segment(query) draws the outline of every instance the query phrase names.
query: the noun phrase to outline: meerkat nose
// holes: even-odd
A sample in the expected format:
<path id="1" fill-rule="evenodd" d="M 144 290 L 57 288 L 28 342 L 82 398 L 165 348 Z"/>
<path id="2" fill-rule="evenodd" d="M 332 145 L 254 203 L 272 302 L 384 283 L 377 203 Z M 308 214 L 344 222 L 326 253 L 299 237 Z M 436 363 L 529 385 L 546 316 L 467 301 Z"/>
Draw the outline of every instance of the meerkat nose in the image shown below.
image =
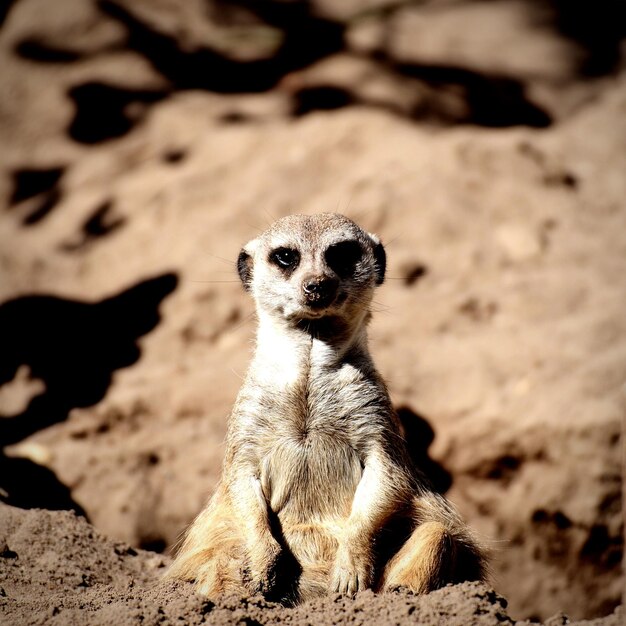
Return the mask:
<path id="1" fill-rule="evenodd" d="M 335 278 L 323 276 L 307 277 L 302 284 L 302 289 L 308 304 L 312 306 L 327 306 L 334 298 L 336 294 L 339 281 Z"/>

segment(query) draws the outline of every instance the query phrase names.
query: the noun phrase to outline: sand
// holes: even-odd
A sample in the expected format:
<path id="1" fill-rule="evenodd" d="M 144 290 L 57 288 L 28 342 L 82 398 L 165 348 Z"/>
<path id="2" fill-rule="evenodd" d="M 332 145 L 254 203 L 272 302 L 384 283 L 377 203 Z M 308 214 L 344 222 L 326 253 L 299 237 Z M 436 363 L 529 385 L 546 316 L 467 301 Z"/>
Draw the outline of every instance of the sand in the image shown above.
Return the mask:
<path id="1" fill-rule="evenodd" d="M 507 601 L 481 582 L 446 587 L 425 596 L 417 596 L 404 592 L 377 595 L 367 590 L 353 600 L 337 594 L 289 609 L 266 601 L 260 596 L 249 598 L 224 597 L 215 603 L 195 595 L 190 584 L 164 583 L 158 581 L 169 559 L 155 553 L 134 549 L 125 543 L 108 539 L 72 512 L 26 511 L 0 504 L 0 623 L 18 626 L 24 624 L 93 625 L 116 624 L 123 626 L 137 624 L 291 624 L 295 625 L 330 624 L 427 624 L 516 624 L 506 612 Z M 613 615 L 586 624 L 619 625 L 623 617 L 620 607 Z M 568 624 L 563 615 L 555 615 L 547 624 Z"/>
<path id="2" fill-rule="evenodd" d="M 3 547 L 0 620 L 10 623 L 150 623 L 203 620 L 426 621 L 519 620 L 547 620 L 562 611 L 573 619 L 610 619 L 623 593 L 622 426 L 626 404 L 626 207 L 626 79 L 619 8 L 592 13 L 565 4 L 524 1 L 407 3 L 385 11 L 376 0 L 265 5 L 161 1 L 22 0 L 4 5 L 0 40 L 0 395 L 0 499 L 15 508 L 0 509 Z M 382 238 L 388 251 L 388 279 L 376 294 L 370 336 L 374 358 L 407 422 L 413 450 L 436 482 L 494 551 L 489 586 L 465 585 L 423 597 L 364 595 L 353 601 L 331 598 L 305 608 L 281 609 L 257 599 L 208 605 L 185 588 L 153 587 L 178 537 L 209 496 L 219 478 L 226 421 L 251 353 L 254 328 L 253 305 L 238 283 L 234 265 L 240 247 L 277 216 L 332 210 L 345 213 Z M 92 526 L 55 510 L 68 508 L 85 514 Z"/>

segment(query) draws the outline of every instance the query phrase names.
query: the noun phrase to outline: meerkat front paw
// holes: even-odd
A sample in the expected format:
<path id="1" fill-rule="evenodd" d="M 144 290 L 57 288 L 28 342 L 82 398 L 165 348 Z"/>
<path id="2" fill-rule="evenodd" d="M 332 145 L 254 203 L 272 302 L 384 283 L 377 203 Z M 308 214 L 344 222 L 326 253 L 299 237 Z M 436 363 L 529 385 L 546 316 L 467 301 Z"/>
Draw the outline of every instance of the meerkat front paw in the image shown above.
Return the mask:
<path id="1" fill-rule="evenodd" d="M 276 570 L 278 561 L 281 555 L 282 550 L 280 545 L 273 537 L 261 543 L 257 544 L 250 550 L 249 565 L 249 585 L 253 593 L 257 593 L 266 594 L 272 590 L 276 583 Z"/>
<path id="2" fill-rule="evenodd" d="M 331 571 L 330 580 L 330 591 L 337 593 L 352 596 L 358 592 L 371 587 L 372 583 L 372 560 L 368 551 L 352 549 L 346 546 L 340 546 L 337 552 L 334 565 Z"/>

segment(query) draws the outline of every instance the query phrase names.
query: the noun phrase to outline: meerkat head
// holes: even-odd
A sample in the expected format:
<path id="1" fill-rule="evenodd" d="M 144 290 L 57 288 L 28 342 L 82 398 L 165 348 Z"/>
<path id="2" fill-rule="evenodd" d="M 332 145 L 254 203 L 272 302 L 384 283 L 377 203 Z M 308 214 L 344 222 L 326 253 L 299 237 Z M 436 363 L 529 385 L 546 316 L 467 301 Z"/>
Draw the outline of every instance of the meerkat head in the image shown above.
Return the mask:
<path id="1" fill-rule="evenodd" d="M 339 214 L 295 215 L 280 219 L 261 235 L 245 245 L 239 255 L 237 266 L 244 288 L 252 293 L 259 309 L 274 317 L 279 317 L 295 325 L 330 318 L 349 323 L 360 323 L 368 313 L 374 288 L 383 282 L 386 268 L 386 255 L 380 240 L 374 235 L 367 233 L 351 220 Z"/>

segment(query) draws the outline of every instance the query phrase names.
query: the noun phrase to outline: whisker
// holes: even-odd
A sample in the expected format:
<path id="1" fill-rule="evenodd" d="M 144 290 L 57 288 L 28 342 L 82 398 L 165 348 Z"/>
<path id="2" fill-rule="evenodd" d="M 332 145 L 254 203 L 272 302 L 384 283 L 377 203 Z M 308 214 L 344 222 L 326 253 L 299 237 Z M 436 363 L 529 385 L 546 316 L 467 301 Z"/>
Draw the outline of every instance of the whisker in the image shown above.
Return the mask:
<path id="1" fill-rule="evenodd" d="M 342 209 L 342 213 L 346 214 L 347 215 L 350 211 L 351 203 L 352 205 L 353 194 L 351 193 L 348 197 L 348 201 L 345 207 L 345 208 Z"/>
<path id="2" fill-rule="evenodd" d="M 355 210 L 355 212 L 348 216 L 354 221 L 358 223 L 367 222 L 367 218 L 376 210 L 372 207 L 368 209 L 361 208 L 360 210 Z"/>
<path id="3" fill-rule="evenodd" d="M 392 308 L 388 307 L 376 308 L 378 307 L 373 307 L 369 310 L 373 313 L 384 315 L 389 315 L 393 313 Z"/>
<path id="4" fill-rule="evenodd" d="M 244 376 L 243 376 L 237 372 L 236 372 L 234 368 L 230 367 L 229 369 L 233 375 L 234 374 L 239 380 L 243 381 L 244 380 Z"/>
<path id="5" fill-rule="evenodd" d="M 245 219 L 245 223 L 258 234 L 266 230 L 270 223 L 267 222 L 261 225 L 253 223 L 249 219 Z"/>
<path id="6" fill-rule="evenodd" d="M 352 201 L 353 194 L 349 194 L 345 207 L 341 207 L 342 201 L 341 197 L 338 198 L 336 203 L 335 212 L 348 216 L 349 210 L 350 205 Z"/>
<path id="7" fill-rule="evenodd" d="M 356 296 L 358 297 L 353 297 L 353 301 L 358 304 L 367 305 L 369 306 L 371 311 L 375 313 L 388 313 L 397 309 L 397 307 L 388 305 L 376 300 L 369 300 L 364 297 L 360 297 Z"/>
<path id="8" fill-rule="evenodd" d="M 262 207 L 262 211 L 271 219 L 271 222 L 267 222 L 267 226 L 270 227 L 272 223 L 276 221 L 278 219 L 273 215 L 272 215 L 270 211 L 265 207 Z"/>
<path id="9" fill-rule="evenodd" d="M 227 332 L 235 332 L 245 325 L 250 322 L 252 318 L 256 315 L 256 311 L 253 310 L 252 312 L 247 315 L 237 324 L 229 329 Z"/>
<path id="10" fill-rule="evenodd" d="M 236 279 L 232 279 L 234 280 L 190 280 L 190 282 L 195 283 L 211 284 L 232 283 L 240 283 L 240 281 Z"/>
<path id="11" fill-rule="evenodd" d="M 394 245 L 393 244 L 397 242 L 402 240 L 402 235 L 397 235 L 386 241 L 384 243 L 385 247 L 389 247 Z"/>
<path id="12" fill-rule="evenodd" d="M 231 259 L 228 259 L 205 251 L 203 254 L 209 257 L 219 260 L 232 266 L 236 266 L 236 262 Z"/>

